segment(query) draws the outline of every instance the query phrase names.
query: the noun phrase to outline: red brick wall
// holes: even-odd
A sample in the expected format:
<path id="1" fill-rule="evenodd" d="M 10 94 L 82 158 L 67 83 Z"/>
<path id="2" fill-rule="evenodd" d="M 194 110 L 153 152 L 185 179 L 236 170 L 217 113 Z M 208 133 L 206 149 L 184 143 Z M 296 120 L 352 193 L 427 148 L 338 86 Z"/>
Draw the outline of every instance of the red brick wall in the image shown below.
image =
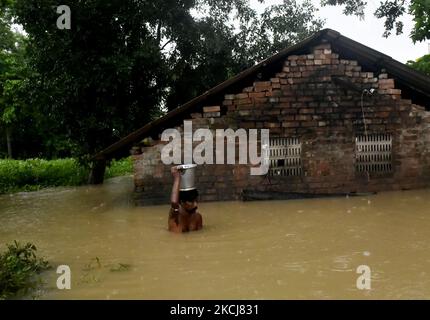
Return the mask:
<path id="1" fill-rule="evenodd" d="M 247 165 L 203 165 L 198 167 L 196 182 L 203 201 L 240 199 L 241 190 L 246 189 L 315 193 L 343 193 L 422 188 L 430 185 L 430 112 L 408 100 L 402 99 L 400 90 L 395 88 L 395 81 L 383 73 L 377 75 L 363 70 L 356 61 L 340 59 L 338 54 L 332 52 L 329 44 L 320 44 L 310 54 L 288 57 L 282 70 L 267 81 L 256 81 L 253 86 L 244 88 L 242 92 L 226 94 L 219 106 L 205 106 L 200 113 L 192 114 L 193 130 L 200 128 L 221 129 L 255 128 L 260 129 L 265 128 L 270 129 L 270 136 L 299 137 L 302 143 L 302 159 L 303 175 L 299 177 L 271 177 L 251 176 Z M 333 81 L 332 76 L 340 77 L 361 88 L 373 88 L 377 91 L 372 97 L 364 96 L 363 103 L 368 133 L 390 133 L 393 137 L 393 174 L 372 174 L 369 180 L 367 174 L 360 174 L 355 171 L 355 135 L 364 133 L 361 106 L 361 93 L 349 90 Z M 134 163 L 136 199 L 139 204 L 155 203 L 168 201 L 172 181 L 169 167 L 160 162 L 160 154 L 163 143 L 155 146 L 143 148 L 137 152 L 135 147 Z"/>

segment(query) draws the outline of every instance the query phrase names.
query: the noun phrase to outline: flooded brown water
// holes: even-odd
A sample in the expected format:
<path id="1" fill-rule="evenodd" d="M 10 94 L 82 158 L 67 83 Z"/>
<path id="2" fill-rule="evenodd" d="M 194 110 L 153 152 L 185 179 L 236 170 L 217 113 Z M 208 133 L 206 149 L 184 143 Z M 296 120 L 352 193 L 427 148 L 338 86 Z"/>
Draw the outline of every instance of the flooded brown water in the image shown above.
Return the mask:
<path id="1" fill-rule="evenodd" d="M 35 242 L 41 254 L 55 267 L 42 275 L 46 286 L 37 294 L 39 299 L 305 299 L 368 299 L 385 298 L 389 299 L 430 298 L 430 190 L 389 192 L 371 196 L 243 203 L 239 202 L 201 203 L 200 210 L 204 219 L 203 231 L 186 234 L 172 234 L 166 231 L 168 206 L 134 207 L 130 200 L 132 185 L 131 176 L 113 179 L 100 187 L 58 188 L 35 192 L 0 196 L 0 242 L 2 251 L 5 243 L 15 240 Z M 58 290 L 56 286 L 58 265 L 69 265 L 72 273 L 72 290 Z M 356 268 L 361 265 L 368 265 L 371 270 L 371 290 L 358 290 Z"/>

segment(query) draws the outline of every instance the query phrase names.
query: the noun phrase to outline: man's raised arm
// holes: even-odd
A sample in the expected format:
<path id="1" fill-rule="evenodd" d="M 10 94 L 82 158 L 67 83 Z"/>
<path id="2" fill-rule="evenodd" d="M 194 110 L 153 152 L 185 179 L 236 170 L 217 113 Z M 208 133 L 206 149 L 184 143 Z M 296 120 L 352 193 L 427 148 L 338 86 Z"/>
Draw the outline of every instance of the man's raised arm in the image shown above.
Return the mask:
<path id="1" fill-rule="evenodd" d="M 180 172 L 176 166 L 175 166 L 171 168 L 171 172 L 174 178 L 174 181 L 171 194 L 171 205 L 172 207 L 176 212 L 179 208 L 179 195 L 180 181 L 181 177 Z"/>

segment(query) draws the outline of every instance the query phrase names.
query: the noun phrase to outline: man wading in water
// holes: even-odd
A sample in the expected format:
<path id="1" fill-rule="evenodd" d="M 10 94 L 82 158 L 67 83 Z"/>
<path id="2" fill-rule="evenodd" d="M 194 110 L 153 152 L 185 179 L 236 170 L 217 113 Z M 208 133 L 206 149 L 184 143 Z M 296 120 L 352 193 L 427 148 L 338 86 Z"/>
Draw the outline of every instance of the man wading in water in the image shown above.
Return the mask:
<path id="1" fill-rule="evenodd" d="M 175 166 L 171 168 L 171 172 L 174 178 L 174 181 L 171 196 L 171 207 L 169 215 L 168 224 L 169 231 L 180 233 L 181 232 L 195 231 L 202 228 L 202 218 L 201 214 L 197 212 L 197 203 L 198 191 L 194 188 L 190 190 L 180 190 L 181 178 L 181 173 L 183 170 L 180 165 L 179 168 Z"/>

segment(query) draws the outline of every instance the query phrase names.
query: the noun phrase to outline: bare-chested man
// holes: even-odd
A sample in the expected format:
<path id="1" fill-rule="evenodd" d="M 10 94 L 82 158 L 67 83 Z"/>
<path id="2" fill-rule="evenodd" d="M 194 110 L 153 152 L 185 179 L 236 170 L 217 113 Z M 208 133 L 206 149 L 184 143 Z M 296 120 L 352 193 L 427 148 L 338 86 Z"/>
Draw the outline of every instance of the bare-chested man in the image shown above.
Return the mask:
<path id="1" fill-rule="evenodd" d="M 180 233 L 181 232 L 195 231 L 202 228 L 202 218 L 201 214 L 197 212 L 197 204 L 198 192 L 196 189 L 185 191 L 180 191 L 180 183 L 181 175 L 180 170 L 176 167 L 172 167 L 171 172 L 174 178 L 171 196 L 171 207 L 169 215 L 168 224 L 169 231 Z"/>

